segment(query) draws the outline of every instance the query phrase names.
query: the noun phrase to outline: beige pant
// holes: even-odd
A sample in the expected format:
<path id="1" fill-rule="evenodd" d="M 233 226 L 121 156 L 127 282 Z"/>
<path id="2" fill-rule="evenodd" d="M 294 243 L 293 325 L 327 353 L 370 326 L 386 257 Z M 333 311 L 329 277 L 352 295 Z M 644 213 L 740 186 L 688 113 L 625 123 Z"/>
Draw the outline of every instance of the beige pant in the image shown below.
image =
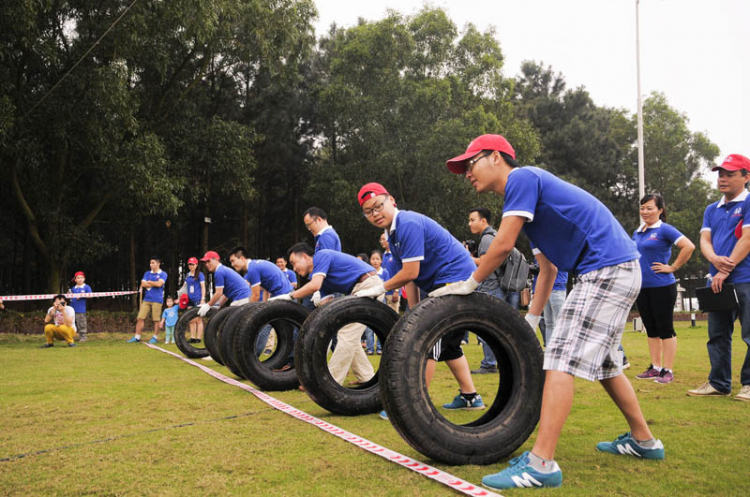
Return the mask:
<path id="1" fill-rule="evenodd" d="M 393 295 L 387 296 L 386 297 L 386 301 L 387 305 L 397 313 L 399 313 L 400 299 L 400 289 L 396 289 L 395 291 L 394 289 L 394 295 L 396 295 L 396 302 L 392 302 Z"/>
<path id="2" fill-rule="evenodd" d="M 350 367 L 358 382 L 362 383 L 370 380 L 374 375 L 374 369 L 361 345 L 361 337 L 367 327 L 359 323 L 350 323 L 340 329 L 337 335 L 338 339 L 336 347 L 328 363 L 330 373 L 337 383 L 343 384 Z M 372 276 L 354 286 L 352 293 L 375 286 L 383 283 L 379 276 Z"/>

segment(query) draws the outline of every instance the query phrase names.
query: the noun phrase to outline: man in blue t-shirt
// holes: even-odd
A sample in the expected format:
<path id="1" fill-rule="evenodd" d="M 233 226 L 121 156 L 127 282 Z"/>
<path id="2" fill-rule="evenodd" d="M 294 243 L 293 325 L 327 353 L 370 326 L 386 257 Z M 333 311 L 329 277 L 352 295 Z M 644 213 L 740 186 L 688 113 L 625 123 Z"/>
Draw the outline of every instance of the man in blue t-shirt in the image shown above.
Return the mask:
<path id="1" fill-rule="evenodd" d="M 742 338 L 748 346 L 740 373 L 741 389 L 734 399 L 750 402 L 750 260 L 747 256 L 750 251 L 750 200 L 746 186 L 750 181 L 750 158 L 737 154 L 731 154 L 721 164 L 712 169 L 718 172 L 718 189 L 723 195 L 722 199 L 709 205 L 705 210 L 700 243 L 701 251 L 709 262 L 710 284 L 714 292 L 720 292 L 724 283 L 732 283 L 739 303 L 738 310 L 709 312 L 707 346 L 711 367 L 707 383 L 687 393 L 691 396 L 725 396 L 731 393 L 731 350 L 734 322 L 739 316 Z"/>
<path id="2" fill-rule="evenodd" d="M 273 300 L 291 300 L 310 296 L 317 292 L 321 295 L 320 305 L 324 305 L 331 301 L 337 293 L 347 295 L 368 288 L 382 286 L 382 281 L 372 266 L 353 256 L 329 249 L 313 250 L 307 243 L 298 243 L 289 249 L 289 259 L 298 275 L 311 279 L 307 284 L 289 294 L 273 297 Z M 358 383 L 365 383 L 374 377 L 374 370 L 360 344 L 360 339 L 366 327 L 359 323 L 351 323 L 338 330 L 338 343 L 329 361 L 328 366 L 331 375 L 337 383 L 343 384 L 350 367 Z"/>
<path id="3" fill-rule="evenodd" d="M 158 335 L 159 325 L 164 297 L 164 288 L 167 278 L 167 273 L 160 269 L 161 259 L 157 255 L 150 258 L 150 270 L 145 273 L 142 279 L 141 284 L 142 300 L 138 315 L 134 337 L 126 342 L 131 343 L 140 342 L 141 333 L 143 329 L 145 319 L 151 314 L 154 329 L 154 333 L 149 343 L 158 343 Z"/>
<path id="4" fill-rule="evenodd" d="M 276 265 L 286 276 L 289 282 L 293 289 L 297 289 L 297 280 L 296 275 L 293 270 L 287 269 L 287 261 L 284 256 L 280 256 L 276 258 Z"/>
<path id="5" fill-rule="evenodd" d="M 71 306 L 75 312 L 75 322 L 80 342 L 85 342 L 87 339 L 87 317 L 86 319 L 87 304 L 85 298 L 71 298 Z M 85 274 L 83 271 L 79 271 L 74 274 L 73 282 L 75 282 L 75 286 L 70 289 L 70 293 L 79 294 L 92 293 L 91 287 L 85 283 Z"/>
<path id="6" fill-rule="evenodd" d="M 368 183 L 359 190 L 358 199 L 364 216 L 370 223 L 384 231 L 394 258 L 396 271 L 388 281 L 378 287 L 360 291 L 355 295 L 376 298 L 385 293 L 405 286 L 410 309 L 420 302 L 419 288 L 427 292 L 454 283 L 463 281 L 476 267 L 470 255 L 458 241 L 448 231 L 433 220 L 421 214 L 407 210 L 399 211 L 393 198 L 380 183 Z M 427 362 L 426 381 L 428 386 L 434 374 L 437 361 L 445 361 L 459 384 L 459 393 L 452 402 L 443 405 L 444 409 L 484 410 L 484 404 L 473 383 L 468 363 L 460 344 L 465 331 L 458 330 L 443 337 L 435 347 Z"/>
<path id="7" fill-rule="evenodd" d="M 239 273 L 221 264 L 219 254 L 214 251 L 208 251 L 201 260 L 205 263 L 208 270 L 214 274 L 214 281 L 215 291 L 210 300 L 206 303 L 200 306 L 198 316 L 205 316 L 213 305 L 219 307 L 229 300 L 231 300 L 230 306 L 240 306 L 249 302 L 250 290 L 248 285 Z"/>
<path id="8" fill-rule="evenodd" d="M 306 227 L 314 237 L 315 247 L 315 251 L 325 249 L 329 249 L 341 252 L 342 250 L 340 239 L 333 227 L 328 224 L 326 213 L 321 209 L 317 207 L 310 207 L 303 213 L 303 221 Z"/>
<path id="9" fill-rule="evenodd" d="M 393 254 L 390 250 L 388 242 L 388 238 L 385 233 L 381 233 L 379 240 L 380 245 L 383 249 L 382 262 L 382 267 L 388 271 L 389 277 L 396 274 L 398 270 Z M 385 298 L 387 303 L 394 311 L 399 312 L 400 298 L 400 294 L 401 288 L 395 289 Z"/>
<path id="10" fill-rule="evenodd" d="M 522 229 L 534 246 L 540 268 L 534 300 L 525 318 L 534 330 L 553 287 L 558 268 L 578 273 L 578 283 L 566 300 L 545 352 L 544 367 L 546 373 L 538 435 L 532 450 L 514 459 L 511 467 L 483 479 L 483 485 L 498 489 L 529 486 L 550 487 L 562 485 L 562 473 L 554 459 L 555 450 L 573 401 L 574 377 L 600 382 L 623 414 L 631 430 L 614 441 L 598 443 L 597 450 L 647 459 L 664 459 L 663 444 L 651 434 L 632 385 L 622 372 L 622 357 L 618 351 L 625 322 L 640 289 L 641 275 L 636 247 L 608 209 L 592 195 L 536 167 L 520 167 L 515 160 L 515 151 L 502 135 L 483 135 L 472 141 L 465 153 L 448 161 L 447 166 L 451 172 L 465 175 L 477 192 L 492 192 L 504 196 L 504 213 L 496 237 L 471 278 L 441 290 L 438 294 L 465 294 L 471 292 L 503 262 L 513 248 Z"/>

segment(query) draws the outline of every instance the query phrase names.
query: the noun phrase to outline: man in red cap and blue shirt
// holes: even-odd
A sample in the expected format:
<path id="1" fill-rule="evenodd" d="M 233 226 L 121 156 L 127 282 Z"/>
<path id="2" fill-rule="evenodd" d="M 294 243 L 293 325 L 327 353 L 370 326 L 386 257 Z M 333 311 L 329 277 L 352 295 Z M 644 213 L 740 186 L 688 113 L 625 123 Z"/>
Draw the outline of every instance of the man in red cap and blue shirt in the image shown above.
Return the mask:
<path id="1" fill-rule="evenodd" d="M 358 199 L 364 216 L 373 225 L 384 230 L 397 270 L 393 276 L 383 284 L 356 292 L 356 296 L 377 298 L 386 292 L 406 286 L 407 300 L 411 309 L 420 301 L 419 288 L 428 292 L 440 287 L 462 281 L 471 275 L 476 266 L 468 251 L 444 228 L 428 217 L 415 212 L 397 209 L 395 200 L 380 183 L 368 183 L 359 190 Z M 459 330 L 442 338 L 434 348 L 427 363 L 426 379 L 428 384 L 433 377 L 437 361 L 445 361 L 459 385 L 459 394 L 449 403 L 442 405 L 446 409 L 479 410 L 486 408 L 473 383 L 469 365 L 460 346 L 465 331 Z"/>
<path id="2" fill-rule="evenodd" d="M 558 269 L 578 273 L 578 283 L 566 299 L 545 350 L 544 365 L 546 372 L 538 436 L 532 449 L 511 460 L 509 468 L 483 478 L 483 484 L 494 489 L 525 487 L 554 487 L 562 485 L 562 473 L 554 458 L 557 443 L 572 405 L 575 377 L 600 382 L 625 417 L 631 430 L 613 441 L 597 443 L 597 450 L 645 459 L 664 459 L 664 445 L 651 434 L 630 381 L 622 373 L 622 357 L 618 350 L 627 316 L 639 292 L 641 275 L 636 246 L 608 209 L 592 195 L 536 167 L 520 167 L 515 160 L 515 152 L 506 139 L 499 135 L 483 135 L 472 141 L 465 153 L 448 161 L 447 166 L 451 172 L 465 175 L 477 192 L 491 192 L 505 196 L 504 212 L 496 237 L 471 277 L 464 281 L 433 292 L 432 296 L 470 293 L 503 262 L 514 246 L 521 230 L 528 236 L 540 267 L 535 296 L 526 318 L 532 329 L 536 328 L 553 286 Z"/>
<path id="3" fill-rule="evenodd" d="M 731 392 L 731 374 L 732 338 L 735 319 L 740 318 L 742 339 L 748 346 L 740 375 L 741 389 L 734 399 L 744 401 L 750 401 L 750 260 L 747 256 L 750 251 L 750 203 L 747 186 L 750 181 L 750 158 L 737 154 L 731 154 L 721 164 L 712 169 L 718 172 L 718 189 L 723 195 L 722 199 L 709 205 L 705 210 L 700 243 L 701 251 L 709 262 L 710 285 L 714 292 L 720 292 L 724 283 L 733 283 L 739 305 L 736 310 L 709 312 L 707 349 L 711 365 L 708 381 L 696 389 L 688 391 L 688 396 L 728 396 Z"/>
<path id="4" fill-rule="evenodd" d="M 223 305 L 227 300 L 231 300 L 230 306 L 238 306 L 243 305 L 249 302 L 250 288 L 241 275 L 235 271 L 221 264 L 219 254 L 214 251 L 208 251 L 201 260 L 206 263 L 206 268 L 214 274 L 214 280 L 215 292 L 208 302 L 200 306 L 198 315 L 202 317 L 206 315 L 212 306 L 216 304 L 219 306 Z"/>

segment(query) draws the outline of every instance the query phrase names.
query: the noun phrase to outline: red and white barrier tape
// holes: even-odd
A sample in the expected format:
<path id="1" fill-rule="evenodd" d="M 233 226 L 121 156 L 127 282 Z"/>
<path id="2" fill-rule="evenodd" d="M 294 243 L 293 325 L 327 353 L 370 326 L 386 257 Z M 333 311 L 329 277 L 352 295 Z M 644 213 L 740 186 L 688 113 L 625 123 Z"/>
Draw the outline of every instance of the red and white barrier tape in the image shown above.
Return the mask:
<path id="1" fill-rule="evenodd" d="M 145 343 L 148 347 L 173 356 L 191 365 L 196 367 L 213 377 L 223 382 L 240 388 L 254 395 L 263 402 L 295 418 L 308 423 L 342 439 L 360 448 L 441 483 L 456 491 L 466 495 L 481 497 L 501 497 L 500 495 L 484 489 L 452 475 L 369 441 L 312 416 L 266 394 L 248 385 L 235 380 L 180 355 L 151 344 Z"/>
<path id="2" fill-rule="evenodd" d="M 139 291 L 117 291 L 115 292 L 101 292 L 79 293 L 72 293 L 62 294 L 67 298 L 87 298 L 112 297 L 135 294 Z M 0 296 L 0 300 L 5 301 L 23 301 L 46 300 L 51 300 L 58 294 L 39 294 L 37 295 L 26 295 Z"/>

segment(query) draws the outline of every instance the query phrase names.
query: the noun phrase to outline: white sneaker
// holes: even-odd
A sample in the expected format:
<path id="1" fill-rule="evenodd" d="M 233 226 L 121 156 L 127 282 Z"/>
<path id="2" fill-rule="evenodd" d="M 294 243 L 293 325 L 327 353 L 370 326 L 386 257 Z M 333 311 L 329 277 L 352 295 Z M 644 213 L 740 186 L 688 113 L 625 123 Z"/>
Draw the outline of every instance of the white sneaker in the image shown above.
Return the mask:
<path id="1" fill-rule="evenodd" d="M 739 393 L 735 396 L 735 400 L 744 401 L 750 401 L 750 385 L 743 385 Z"/>
<path id="2" fill-rule="evenodd" d="M 727 396 L 731 393 L 724 393 L 714 388 L 710 383 L 711 382 L 707 382 L 702 385 L 696 389 L 687 391 L 687 396 Z M 750 400 L 750 396 L 749 398 L 746 400 Z M 741 400 L 745 400 L 745 399 L 738 399 Z M 748 393 L 750 394 L 750 390 Z"/>

